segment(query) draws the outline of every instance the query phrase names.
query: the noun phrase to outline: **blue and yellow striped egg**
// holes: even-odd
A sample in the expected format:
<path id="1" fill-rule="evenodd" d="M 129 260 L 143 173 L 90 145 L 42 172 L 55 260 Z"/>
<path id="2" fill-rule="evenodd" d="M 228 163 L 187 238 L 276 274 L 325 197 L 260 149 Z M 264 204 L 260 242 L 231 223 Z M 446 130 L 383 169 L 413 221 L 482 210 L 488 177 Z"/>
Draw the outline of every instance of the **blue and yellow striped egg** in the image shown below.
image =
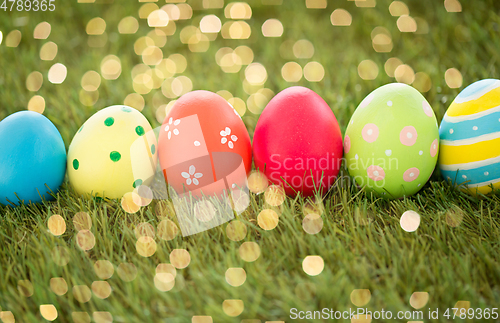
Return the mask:
<path id="1" fill-rule="evenodd" d="M 463 90 L 452 103 L 444 116 L 439 130 L 440 134 L 440 144 L 439 167 L 444 178 L 458 185 L 464 184 L 470 193 L 474 195 L 478 192 L 485 194 L 490 193 L 494 189 L 500 188 L 500 80 L 492 79 L 486 79 L 474 83 Z"/>

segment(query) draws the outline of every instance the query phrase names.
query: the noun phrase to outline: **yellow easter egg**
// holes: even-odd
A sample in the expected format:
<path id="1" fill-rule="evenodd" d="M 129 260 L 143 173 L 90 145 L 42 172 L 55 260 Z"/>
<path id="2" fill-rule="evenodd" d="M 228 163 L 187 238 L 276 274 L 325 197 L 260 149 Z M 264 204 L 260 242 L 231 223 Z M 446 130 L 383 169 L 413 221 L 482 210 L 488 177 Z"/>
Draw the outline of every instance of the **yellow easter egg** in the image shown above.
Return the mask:
<path id="1" fill-rule="evenodd" d="M 74 137 L 69 147 L 68 154 L 68 171 L 69 181 L 74 190 L 81 195 L 89 195 L 114 199 L 120 199 L 125 193 L 132 192 L 138 185 L 148 185 L 152 180 L 156 169 L 157 153 L 157 144 L 156 137 L 147 119 L 138 111 L 127 106 L 118 105 L 106 108 L 97 112 L 86 121 Z"/>

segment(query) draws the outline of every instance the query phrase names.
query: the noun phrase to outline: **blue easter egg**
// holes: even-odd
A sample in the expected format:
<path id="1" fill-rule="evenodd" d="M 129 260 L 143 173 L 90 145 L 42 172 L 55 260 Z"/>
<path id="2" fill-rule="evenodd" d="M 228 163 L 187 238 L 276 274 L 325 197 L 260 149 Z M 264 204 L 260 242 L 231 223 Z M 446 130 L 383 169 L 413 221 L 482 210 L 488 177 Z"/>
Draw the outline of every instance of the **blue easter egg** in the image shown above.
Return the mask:
<path id="1" fill-rule="evenodd" d="M 29 202 L 38 203 L 44 199 L 49 200 L 53 198 L 47 193 L 57 192 L 63 182 L 66 170 L 66 149 L 62 138 L 59 132 L 52 122 L 44 116 L 38 113 L 30 111 L 23 111 L 12 114 L 0 122 L 0 203 L 5 205 L 14 204 L 19 205 L 20 201 L 28 204 Z"/>
<path id="2" fill-rule="evenodd" d="M 479 192 L 483 194 L 491 193 L 492 189 L 500 189 L 500 80 L 492 79 L 484 79 L 471 84 L 460 93 L 451 104 L 443 118 L 440 128 L 440 146 L 439 167 L 444 178 L 458 185 L 463 184 L 463 188 L 474 196 Z"/>

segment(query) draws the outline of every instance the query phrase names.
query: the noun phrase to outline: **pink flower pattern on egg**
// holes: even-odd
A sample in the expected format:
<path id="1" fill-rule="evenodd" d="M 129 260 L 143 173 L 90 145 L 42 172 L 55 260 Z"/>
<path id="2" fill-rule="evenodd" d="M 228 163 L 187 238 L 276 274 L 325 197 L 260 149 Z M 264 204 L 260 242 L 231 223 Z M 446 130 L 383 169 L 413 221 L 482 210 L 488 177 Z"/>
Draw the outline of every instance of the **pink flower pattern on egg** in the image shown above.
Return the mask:
<path id="1" fill-rule="evenodd" d="M 385 172 L 382 167 L 374 165 L 372 165 L 367 168 L 367 173 L 368 177 L 375 181 L 379 181 L 384 179 L 385 177 Z"/>
<path id="2" fill-rule="evenodd" d="M 403 179 L 407 182 L 411 182 L 418 178 L 420 172 L 418 168 L 414 167 L 405 171 L 403 175 Z"/>
<path id="3" fill-rule="evenodd" d="M 344 139 L 344 149 L 345 153 L 348 153 L 350 149 L 351 145 L 351 141 L 349 136 L 347 134 Z"/>
<path id="4" fill-rule="evenodd" d="M 375 124 L 371 123 L 367 124 L 366 124 L 362 130 L 362 136 L 364 140 L 370 143 L 375 142 L 377 139 L 379 134 L 379 130 L 377 126 Z"/>
<path id="5" fill-rule="evenodd" d="M 417 140 L 418 135 L 416 129 L 412 126 L 406 126 L 401 130 L 400 135 L 400 141 L 403 145 L 407 146 L 411 146 L 415 144 Z"/>

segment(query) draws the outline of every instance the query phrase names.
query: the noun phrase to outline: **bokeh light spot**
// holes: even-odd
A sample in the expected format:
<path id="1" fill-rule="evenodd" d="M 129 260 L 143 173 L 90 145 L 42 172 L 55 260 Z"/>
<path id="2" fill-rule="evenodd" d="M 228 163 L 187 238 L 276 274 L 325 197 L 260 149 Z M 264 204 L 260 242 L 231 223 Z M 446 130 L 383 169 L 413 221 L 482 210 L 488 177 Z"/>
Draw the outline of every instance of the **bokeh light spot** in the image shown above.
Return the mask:
<path id="1" fill-rule="evenodd" d="M 379 70 L 378 66 L 377 65 L 374 61 L 370 60 L 363 60 L 358 66 L 358 75 L 364 80 L 373 80 L 378 76 Z"/>
<path id="2" fill-rule="evenodd" d="M 47 61 L 51 61 L 54 60 L 57 55 L 58 51 L 58 45 L 53 42 L 47 42 L 41 47 L 39 55 L 41 60 Z"/>
<path id="3" fill-rule="evenodd" d="M 89 287 L 85 285 L 77 285 L 73 287 L 72 292 L 74 297 L 78 302 L 83 303 L 89 302 L 92 296 L 91 291 Z"/>
<path id="4" fill-rule="evenodd" d="M 34 92 L 38 91 L 41 87 L 43 83 L 43 76 L 40 72 L 36 71 L 30 73 L 27 78 L 26 81 L 26 88 L 30 91 Z"/>
<path id="5" fill-rule="evenodd" d="M 110 261 L 106 260 L 100 260 L 96 261 L 93 267 L 96 274 L 100 279 L 108 279 L 112 277 L 114 273 L 114 267 L 112 263 Z"/>
<path id="6" fill-rule="evenodd" d="M 306 233 L 313 235 L 318 233 L 322 230 L 323 226 L 323 220 L 321 216 L 317 214 L 313 213 L 311 213 L 306 215 L 302 223 L 303 229 Z"/>
<path id="7" fill-rule="evenodd" d="M 49 36 L 51 32 L 51 24 L 45 21 L 40 23 L 35 27 L 33 35 L 35 39 L 47 39 Z M 0 42 L 1 44 L 1 40 Z"/>
<path id="8" fill-rule="evenodd" d="M 301 79 L 303 74 L 302 72 L 302 68 L 298 63 L 294 62 L 288 62 L 283 65 L 283 66 L 281 70 L 281 74 L 284 80 L 288 82 L 297 82 Z"/>
<path id="9" fill-rule="evenodd" d="M 17 47 L 21 41 L 22 35 L 22 33 L 18 30 L 14 30 L 7 34 L 7 35 L 5 39 L 5 45 L 8 47 Z"/>
<path id="10" fill-rule="evenodd" d="M 76 242 L 77 244 L 82 250 L 87 251 L 93 248 L 95 245 L 96 240 L 94 235 L 91 231 L 87 230 L 81 230 L 77 233 L 76 238 Z"/>
<path id="11" fill-rule="evenodd" d="M 179 269 L 183 269 L 187 267 L 190 263 L 191 262 L 191 258 L 189 252 L 185 249 L 174 249 L 170 254 L 169 258 L 171 263 L 175 268 Z"/>
<path id="12" fill-rule="evenodd" d="M 67 70 L 66 66 L 60 63 L 55 63 L 49 70 L 48 75 L 48 79 L 51 83 L 55 84 L 59 84 L 63 83 L 67 76 Z"/>
<path id="13" fill-rule="evenodd" d="M 318 82 L 322 81 L 325 75 L 325 71 L 323 66 L 322 64 L 318 62 L 313 61 L 308 63 L 307 63 L 304 68 L 304 76 L 307 81 L 312 82 Z"/>
<path id="14" fill-rule="evenodd" d="M 414 211 L 407 211 L 402 214 L 402 215 L 400 219 L 400 225 L 403 230 L 407 232 L 413 232 L 417 230 L 420 224 L 420 215 Z"/>
<path id="15" fill-rule="evenodd" d="M 266 203 L 272 206 L 279 206 L 283 204 L 286 198 L 286 195 L 284 190 L 282 186 L 274 185 L 270 185 L 266 190 L 264 194 L 264 196 Z"/>
<path id="16" fill-rule="evenodd" d="M 231 317 L 235 317 L 240 315 L 243 312 L 244 308 L 244 304 L 242 300 L 234 299 L 228 299 L 223 301 L 222 307 L 225 314 Z"/>
<path id="17" fill-rule="evenodd" d="M 131 263 L 121 263 L 118 267 L 117 269 L 117 273 L 120 278 L 124 281 L 126 282 L 130 282 L 132 281 L 136 278 L 137 274 L 137 270 L 135 265 Z"/>
<path id="18" fill-rule="evenodd" d="M 308 256 L 303 259 L 302 265 L 303 271 L 307 274 L 311 276 L 316 276 L 320 274 L 323 271 L 324 267 L 324 261 L 322 257 L 320 256 Z"/>
<path id="19" fill-rule="evenodd" d="M 426 292 L 414 292 L 411 296 L 409 302 L 412 307 L 416 309 L 420 309 L 424 307 L 427 303 L 429 299 L 429 294 Z"/>
<path id="20" fill-rule="evenodd" d="M 230 268 L 226 270 L 225 276 L 226 282 L 230 285 L 234 287 L 237 287 L 242 285 L 245 283 L 247 275 L 246 276 L 246 271 L 242 268 Z"/>
<path id="21" fill-rule="evenodd" d="M 352 291 L 350 295 L 350 299 L 353 305 L 360 307 L 365 306 L 370 301 L 371 297 L 371 293 L 369 289 L 356 289 Z"/>
<path id="22" fill-rule="evenodd" d="M 89 35 L 101 35 L 105 32 L 106 28 L 106 24 L 105 20 L 99 17 L 98 17 L 91 19 L 87 24 L 86 29 L 86 33 Z"/>
<path id="23" fill-rule="evenodd" d="M 333 26 L 350 26 L 352 23 L 352 17 L 350 13 L 347 10 L 343 9 L 337 9 L 332 12 L 332 13 L 330 17 L 330 20 Z"/>
<path id="24" fill-rule="evenodd" d="M 411 84 L 413 83 L 415 79 L 415 75 L 414 71 L 409 65 L 403 64 L 397 67 L 394 72 L 394 76 L 396 79 L 396 81 L 400 83 Z"/>
<path id="25" fill-rule="evenodd" d="M 280 20 L 272 18 L 265 21 L 262 26 L 262 33 L 264 37 L 281 37 L 284 31 L 284 28 Z"/>
<path id="26" fill-rule="evenodd" d="M 453 88 L 458 88 L 462 87 L 463 79 L 462 75 L 458 69 L 454 68 L 449 68 L 445 73 L 445 80 L 448 87 Z"/>
<path id="27" fill-rule="evenodd" d="M 58 312 L 56 308 L 53 304 L 42 304 L 44 305 L 40 305 L 40 313 L 43 318 L 48 321 L 54 321 L 58 316 Z"/>
<path id="28" fill-rule="evenodd" d="M 50 279 L 50 287 L 51 289 L 56 295 L 61 296 L 67 293 L 68 289 L 68 286 L 64 278 L 60 277 L 55 277 Z"/>
<path id="29" fill-rule="evenodd" d="M 53 215 L 49 218 L 47 226 L 48 226 L 50 232 L 55 236 L 60 236 L 65 233 L 66 229 L 66 223 L 64 219 L 64 218 L 59 215 L 55 214 L 56 215 Z"/>
<path id="30" fill-rule="evenodd" d="M 253 262 L 257 260 L 260 256 L 261 252 L 260 248 L 258 244 L 254 242 L 249 242 L 247 241 L 242 244 L 239 249 L 239 254 L 242 259 L 247 262 Z"/>
<path id="31" fill-rule="evenodd" d="M 92 291 L 96 297 L 97 297 L 101 299 L 105 299 L 109 297 L 111 295 L 112 291 L 110 284 L 106 281 L 94 281 L 91 286 Z"/>
<path id="32" fill-rule="evenodd" d="M 271 230 L 275 228 L 278 225 L 279 221 L 279 216 L 274 210 L 268 209 L 263 209 L 258 215 L 257 220 L 258 224 L 262 229 L 267 230 Z"/>
<path id="33" fill-rule="evenodd" d="M 236 242 L 240 241 L 246 237 L 247 233 L 247 229 L 246 225 L 242 222 L 238 220 L 232 220 L 226 227 L 226 234 L 229 239 Z"/>

